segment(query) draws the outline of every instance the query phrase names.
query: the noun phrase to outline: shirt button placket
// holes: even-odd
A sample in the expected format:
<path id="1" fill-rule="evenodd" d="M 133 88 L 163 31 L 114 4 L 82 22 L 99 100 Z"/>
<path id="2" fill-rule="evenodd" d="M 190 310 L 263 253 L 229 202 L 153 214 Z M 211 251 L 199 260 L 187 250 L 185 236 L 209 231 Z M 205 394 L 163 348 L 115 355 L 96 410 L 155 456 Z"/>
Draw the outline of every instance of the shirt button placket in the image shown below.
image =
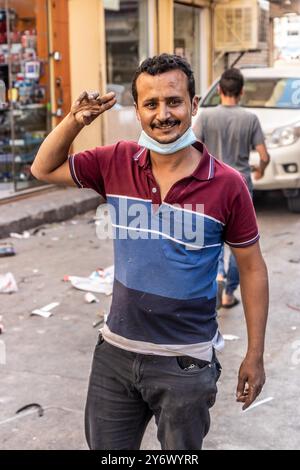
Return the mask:
<path id="1" fill-rule="evenodd" d="M 152 191 L 151 189 L 152 195 L 152 203 L 156 205 L 159 205 L 160 203 L 160 199 L 159 192 L 157 187 L 152 187 Z"/>

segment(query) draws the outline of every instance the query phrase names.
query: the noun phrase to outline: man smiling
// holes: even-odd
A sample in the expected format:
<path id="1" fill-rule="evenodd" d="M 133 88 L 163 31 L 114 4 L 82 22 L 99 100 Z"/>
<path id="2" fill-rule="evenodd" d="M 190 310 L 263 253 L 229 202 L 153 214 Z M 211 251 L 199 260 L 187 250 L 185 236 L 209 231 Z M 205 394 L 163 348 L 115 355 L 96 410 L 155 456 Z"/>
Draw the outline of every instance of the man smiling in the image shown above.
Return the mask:
<path id="1" fill-rule="evenodd" d="M 210 425 L 209 408 L 214 405 L 221 368 L 215 352 L 224 346 L 216 320 L 216 276 L 219 253 L 225 240 L 232 248 L 240 268 L 241 286 L 248 333 L 248 349 L 239 371 L 237 398 L 247 408 L 261 392 L 265 379 L 263 360 L 264 342 L 268 305 L 268 289 L 267 272 L 259 247 L 259 236 L 252 202 L 245 184 L 238 173 L 210 155 L 191 130 L 191 118 L 196 113 L 198 102 L 193 74 L 188 63 L 178 56 L 164 54 L 145 60 L 136 71 L 132 86 L 137 115 L 143 130 L 138 143 L 126 141 L 68 156 L 68 151 L 74 139 L 83 128 L 116 103 L 113 93 L 105 95 L 83 93 L 73 106 L 70 113 L 44 141 L 32 166 L 32 174 L 44 181 L 94 189 L 106 199 L 113 212 L 115 276 L 111 310 L 95 349 L 86 407 L 86 435 L 90 449 L 138 449 L 148 422 L 154 414 L 158 430 L 158 438 L 164 450 L 199 450 Z M 134 223 L 138 211 L 147 214 Z"/>

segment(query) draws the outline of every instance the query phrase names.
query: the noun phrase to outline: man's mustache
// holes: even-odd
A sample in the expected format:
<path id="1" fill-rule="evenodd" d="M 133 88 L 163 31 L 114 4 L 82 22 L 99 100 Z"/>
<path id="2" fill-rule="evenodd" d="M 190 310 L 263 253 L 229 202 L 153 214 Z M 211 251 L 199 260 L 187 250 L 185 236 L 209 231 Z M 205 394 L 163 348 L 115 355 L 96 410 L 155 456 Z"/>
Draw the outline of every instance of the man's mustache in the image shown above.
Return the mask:
<path id="1" fill-rule="evenodd" d="M 173 125 L 179 125 L 180 123 L 180 121 L 178 120 L 167 120 L 163 121 L 157 121 L 151 124 L 151 128 L 166 126 Z"/>

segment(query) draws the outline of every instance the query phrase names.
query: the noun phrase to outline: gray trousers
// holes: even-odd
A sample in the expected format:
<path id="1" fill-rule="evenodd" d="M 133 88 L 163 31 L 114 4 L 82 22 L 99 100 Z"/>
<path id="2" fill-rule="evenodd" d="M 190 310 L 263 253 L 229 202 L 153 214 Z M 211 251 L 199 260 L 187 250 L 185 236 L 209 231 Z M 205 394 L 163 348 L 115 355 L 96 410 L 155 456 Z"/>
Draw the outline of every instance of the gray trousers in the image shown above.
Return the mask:
<path id="1" fill-rule="evenodd" d="M 154 414 L 158 430 L 157 435 L 163 450 L 201 450 L 203 439 L 210 427 L 209 408 L 213 406 L 217 392 L 216 383 L 220 375 L 221 367 L 215 355 L 211 363 L 190 358 L 185 356 L 178 357 L 137 354 L 112 346 L 100 336 L 94 353 L 86 406 L 85 421 L 86 439 L 91 450 L 134 450 L 139 449 L 146 427 L 150 419 Z"/>

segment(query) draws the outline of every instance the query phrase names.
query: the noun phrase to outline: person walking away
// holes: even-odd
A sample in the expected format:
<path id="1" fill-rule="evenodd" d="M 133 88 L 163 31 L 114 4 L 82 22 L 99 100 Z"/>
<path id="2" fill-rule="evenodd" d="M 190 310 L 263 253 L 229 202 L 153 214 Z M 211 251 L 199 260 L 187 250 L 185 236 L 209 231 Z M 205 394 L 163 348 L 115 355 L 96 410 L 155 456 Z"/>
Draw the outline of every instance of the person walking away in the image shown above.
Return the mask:
<path id="1" fill-rule="evenodd" d="M 198 117 L 194 124 L 193 129 L 198 139 L 204 143 L 212 154 L 228 165 L 240 172 L 245 179 L 251 196 L 253 192 L 251 176 L 251 171 L 255 172 L 253 178 L 257 180 L 263 177 L 266 168 L 269 162 L 270 158 L 266 148 L 264 136 L 260 123 L 256 115 L 246 110 L 239 104 L 243 95 L 244 83 L 244 77 L 239 69 L 232 68 L 225 71 L 221 76 L 218 88 L 221 102 L 219 106 L 204 109 Z M 235 257 L 231 252 L 229 257 L 228 270 L 225 269 L 224 254 L 224 248 L 220 254 L 217 279 L 218 283 L 218 298 L 217 307 L 230 308 L 238 304 L 239 300 L 233 295 L 239 284 L 239 273 Z M 258 167 L 250 168 L 249 160 L 250 152 L 253 148 L 259 153 L 260 163 Z"/>

